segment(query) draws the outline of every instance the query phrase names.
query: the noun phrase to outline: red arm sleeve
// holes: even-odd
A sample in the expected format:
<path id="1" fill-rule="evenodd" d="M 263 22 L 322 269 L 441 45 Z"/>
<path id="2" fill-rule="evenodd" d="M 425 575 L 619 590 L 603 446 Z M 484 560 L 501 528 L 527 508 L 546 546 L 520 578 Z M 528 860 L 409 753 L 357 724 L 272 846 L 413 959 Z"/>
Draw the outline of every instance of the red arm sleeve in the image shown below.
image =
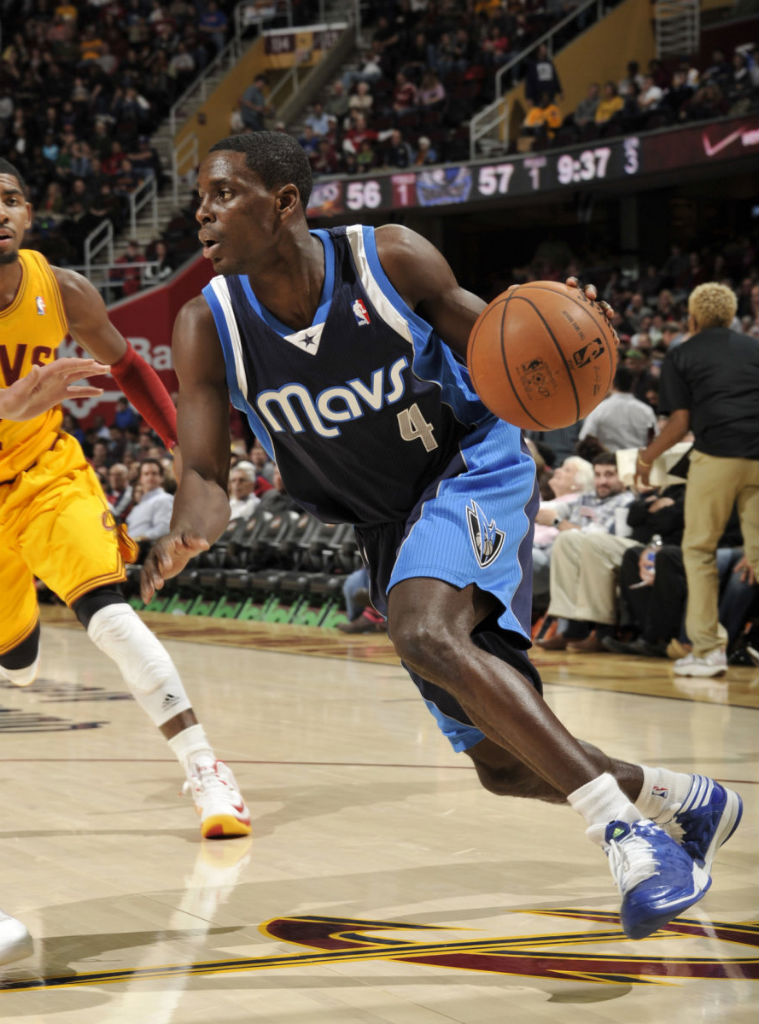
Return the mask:
<path id="1" fill-rule="evenodd" d="M 176 410 L 163 384 L 155 371 L 139 355 L 128 342 L 127 352 L 119 361 L 111 365 L 111 374 L 125 395 L 144 418 L 151 428 L 158 433 L 167 449 L 172 450 L 177 442 Z"/>

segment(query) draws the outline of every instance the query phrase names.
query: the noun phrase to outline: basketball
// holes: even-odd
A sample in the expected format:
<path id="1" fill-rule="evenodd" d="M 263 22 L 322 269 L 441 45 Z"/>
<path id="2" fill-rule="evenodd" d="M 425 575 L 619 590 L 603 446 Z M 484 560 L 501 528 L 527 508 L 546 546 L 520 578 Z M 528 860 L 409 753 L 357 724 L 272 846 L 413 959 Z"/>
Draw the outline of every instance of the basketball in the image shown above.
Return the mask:
<path id="1" fill-rule="evenodd" d="M 498 417 L 523 429 L 550 430 L 569 426 L 586 416 L 607 394 L 616 371 L 618 338 L 599 305 L 587 298 L 581 289 L 550 281 L 536 281 L 510 288 L 488 304 L 474 324 L 468 341 L 467 362 L 473 387 L 486 406 Z"/>

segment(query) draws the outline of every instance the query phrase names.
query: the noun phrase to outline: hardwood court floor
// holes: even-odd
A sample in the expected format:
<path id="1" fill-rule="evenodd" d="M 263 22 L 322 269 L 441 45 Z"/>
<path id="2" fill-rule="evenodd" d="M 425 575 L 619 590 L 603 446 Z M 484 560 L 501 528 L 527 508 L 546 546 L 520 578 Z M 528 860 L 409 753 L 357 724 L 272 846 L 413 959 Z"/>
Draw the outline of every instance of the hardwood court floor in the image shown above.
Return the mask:
<path id="1" fill-rule="evenodd" d="M 646 942 L 629 942 L 618 929 L 616 893 L 603 855 L 586 840 L 578 816 L 566 808 L 497 798 L 481 790 L 465 756 L 452 754 L 382 636 L 346 637 L 336 632 L 151 615 L 150 624 L 163 635 L 219 755 L 232 764 L 254 817 L 252 841 L 201 842 L 193 809 L 179 794 L 182 774 L 163 741 L 125 691 L 118 672 L 89 642 L 66 610 L 45 608 L 41 678 L 31 689 L 0 688 L 4 816 L 0 829 L 0 907 L 22 918 L 36 937 L 35 956 L 0 970 L 0 1020 L 37 1024 L 528 1024 L 755 1023 L 757 1016 L 757 678 L 751 669 L 730 669 L 727 680 L 674 683 L 668 664 L 616 657 L 536 653 L 550 703 L 574 732 L 622 757 L 707 773 L 729 783 L 745 800 L 744 822 L 716 861 L 713 888 L 688 916 Z"/>

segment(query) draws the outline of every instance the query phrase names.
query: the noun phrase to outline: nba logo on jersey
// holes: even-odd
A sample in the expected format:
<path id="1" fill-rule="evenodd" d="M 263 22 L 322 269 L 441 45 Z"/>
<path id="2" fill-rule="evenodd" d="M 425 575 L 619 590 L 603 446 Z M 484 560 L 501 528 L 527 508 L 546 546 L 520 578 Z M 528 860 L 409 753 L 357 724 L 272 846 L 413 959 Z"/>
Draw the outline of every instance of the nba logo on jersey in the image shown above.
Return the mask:
<path id="1" fill-rule="evenodd" d="M 352 305 L 352 309 L 357 322 L 359 326 L 370 325 L 370 318 L 364 302 L 361 298 L 357 298 Z"/>
<path id="2" fill-rule="evenodd" d="M 494 519 L 489 522 L 483 511 L 473 499 L 466 509 L 466 514 L 470 537 L 476 558 L 481 568 L 485 568 L 495 561 L 501 551 L 505 537 L 504 532 L 496 528 Z"/>
<path id="3" fill-rule="evenodd" d="M 40 316 L 44 316 L 46 313 L 46 306 L 43 297 L 38 295 L 35 300 L 37 313 Z"/>

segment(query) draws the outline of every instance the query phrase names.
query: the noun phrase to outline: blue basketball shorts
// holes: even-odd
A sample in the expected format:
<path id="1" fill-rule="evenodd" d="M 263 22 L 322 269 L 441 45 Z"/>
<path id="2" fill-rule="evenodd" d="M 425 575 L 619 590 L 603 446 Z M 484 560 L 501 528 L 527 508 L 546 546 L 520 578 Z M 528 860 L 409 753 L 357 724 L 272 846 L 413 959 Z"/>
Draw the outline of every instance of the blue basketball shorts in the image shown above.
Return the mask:
<path id="1" fill-rule="evenodd" d="M 474 634 L 474 641 L 527 676 L 540 693 L 540 677 L 524 653 L 530 645 L 532 554 L 533 521 L 539 498 L 533 462 L 513 425 L 490 420 L 465 437 L 445 473 L 427 487 L 406 521 L 356 528 L 357 539 L 370 573 L 372 601 L 379 612 L 387 614 L 387 595 L 394 585 L 406 579 L 425 577 L 440 579 L 462 589 L 472 584 L 493 595 L 501 605 L 500 616 Z M 485 737 L 450 694 L 408 670 L 434 717 L 456 751 L 468 749 Z"/>

